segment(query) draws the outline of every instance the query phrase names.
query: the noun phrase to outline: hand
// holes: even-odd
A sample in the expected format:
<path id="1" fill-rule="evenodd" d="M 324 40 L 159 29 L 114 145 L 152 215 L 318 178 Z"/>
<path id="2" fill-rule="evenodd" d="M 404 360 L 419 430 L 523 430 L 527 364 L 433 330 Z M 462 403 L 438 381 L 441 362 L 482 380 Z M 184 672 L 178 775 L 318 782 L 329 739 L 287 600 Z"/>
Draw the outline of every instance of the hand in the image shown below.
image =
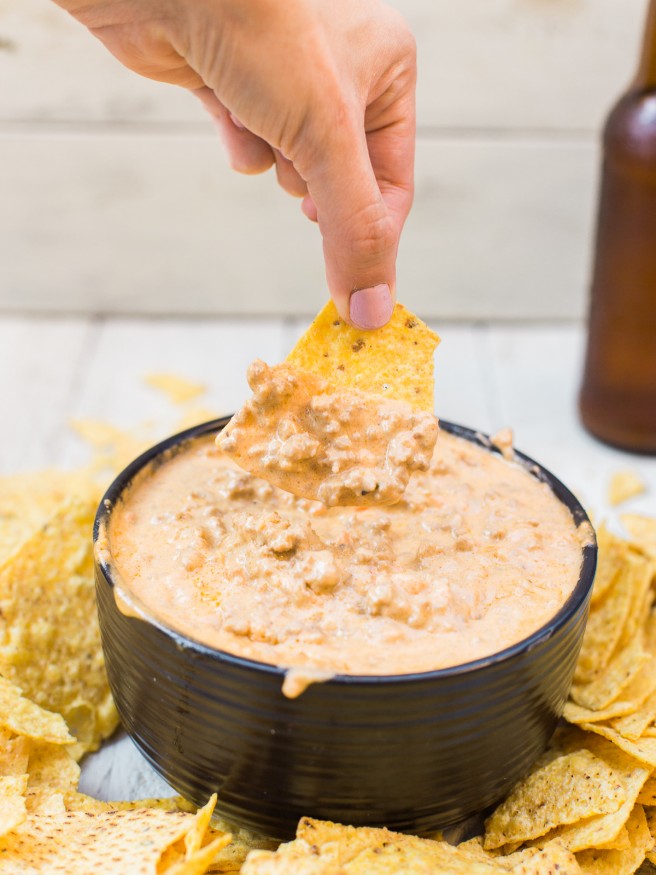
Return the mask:
<path id="1" fill-rule="evenodd" d="M 145 76 L 189 88 L 201 99 L 219 126 L 234 169 L 247 173 L 261 173 L 275 163 L 278 182 L 290 194 L 301 197 L 303 213 L 318 223 L 322 233 L 328 286 L 342 317 L 363 328 L 376 328 L 389 321 L 395 295 L 395 264 L 399 237 L 413 198 L 416 69 L 414 40 L 402 18 L 379 0 L 56 0 L 88 27 L 124 65 Z"/>

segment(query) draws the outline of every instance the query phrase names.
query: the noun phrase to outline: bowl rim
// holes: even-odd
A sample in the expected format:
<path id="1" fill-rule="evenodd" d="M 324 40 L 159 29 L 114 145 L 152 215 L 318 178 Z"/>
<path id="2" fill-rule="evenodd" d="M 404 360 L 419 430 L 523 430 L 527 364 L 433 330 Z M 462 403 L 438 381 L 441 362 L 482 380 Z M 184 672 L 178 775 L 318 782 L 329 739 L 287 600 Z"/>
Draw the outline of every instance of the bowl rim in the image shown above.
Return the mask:
<path id="1" fill-rule="evenodd" d="M 571 491 L 546 468 L 527 455 L 513 448 L 513 461 L 525 469 L 529 475 L 549 486 L 554 495 L 569 511 L 577 528 L 586 523 L 592 539 L 582 547 L 582 559 L 577 582 L 564 604 L 547 622 L 525 638 L 495 653 L 465 663 L 433 670 L 403 674 L 373 675 L 335 674 L 319 686 L 372 686 L 420 683 L 462 676 L 506 662 L 523 653 L 527 653 L 550 639 L 577 614 L 590 595 L 594 581 L 597 561 L 597 543 L 595 530 L 584 508 Z M 233 416 L 229 415 L 199 424 L 172 435 L 150 447 L 136 458 L 117 475 L 106 491 L 98 507 L 93 526 L 94 564 L 114 592 L 117 574 L 107 560 L 107 554 L 111 555 L 111 548 L 102 551 L 96 550 L 100 531 L 109 532 L 108 523 L 113 509 L 133 480 L 147 465 L 165 454 L 179 451 L 185 444 L 223 429 Z M 244 657 L 205 644 L 181 632 L 155 616 L 136 594 L 129 593 L 129 602 L 138 609 L 138 615 L 124 615 L 145 622 L 170 638 L 177 647 L 243 669 L 253 670 L 279 678 L 281 684 L 290 668 L 275 665 Z M 440 429 L 471 442 L 495 454 L 502 455 L 501 449 L 494 444 L 490 436 L 480 431 L 440 419 Z"/>

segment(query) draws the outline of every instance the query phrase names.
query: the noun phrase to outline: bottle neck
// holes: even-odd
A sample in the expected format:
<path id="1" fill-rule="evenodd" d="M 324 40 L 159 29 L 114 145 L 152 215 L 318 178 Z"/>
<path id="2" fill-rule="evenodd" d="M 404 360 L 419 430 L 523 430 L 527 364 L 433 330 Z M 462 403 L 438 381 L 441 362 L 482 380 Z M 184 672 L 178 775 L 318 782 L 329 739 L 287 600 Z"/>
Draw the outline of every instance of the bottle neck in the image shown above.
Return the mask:
<path id="1" fill-rule="evenodd" d="M 656 0 L 650 0 L 646 20 L 641 54 L 638 68 L 634 82 L 634 86 L 639 88 L 652 87 L 656 87 Z"/>

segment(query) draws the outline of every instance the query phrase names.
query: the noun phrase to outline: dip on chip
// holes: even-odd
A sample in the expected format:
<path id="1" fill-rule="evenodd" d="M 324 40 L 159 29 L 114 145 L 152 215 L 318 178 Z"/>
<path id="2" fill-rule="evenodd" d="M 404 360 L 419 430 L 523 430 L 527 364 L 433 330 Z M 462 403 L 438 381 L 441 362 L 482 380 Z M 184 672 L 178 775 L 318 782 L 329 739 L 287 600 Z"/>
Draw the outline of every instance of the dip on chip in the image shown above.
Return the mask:
<path id="1" fill-rule="evenodd" d="M 433 413 L 433 353 L 439 338 L 421 321 L 397 303 L 389 325 L 369 333 L 350 327 L 340 319 L 332 302 L 325 306 L 284 363 L 273 368 L 257 360 L 248 369 L 248 379 L 253 395 L 217 438 L 218 446 L 246 470 L 298 496 L 321 501 L 328 506 L 386 504 L 398 502 L 413 472 L 427 470 L 439 429 Z"/>

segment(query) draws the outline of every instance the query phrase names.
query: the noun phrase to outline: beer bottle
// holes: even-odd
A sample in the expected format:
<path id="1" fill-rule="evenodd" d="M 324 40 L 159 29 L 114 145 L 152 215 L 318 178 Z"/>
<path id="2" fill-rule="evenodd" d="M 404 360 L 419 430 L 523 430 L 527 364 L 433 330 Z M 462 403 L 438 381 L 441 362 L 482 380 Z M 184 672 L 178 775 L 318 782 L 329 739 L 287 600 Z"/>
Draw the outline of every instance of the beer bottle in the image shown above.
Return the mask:
<path id="1" fill-rule="evenodd" d="M 656 0 L 650 0 L 641 58 L 635 80 L 609 113 L 603 133 L 603 157 L 590 305 L 588 342 L 580 404 L 581 417 L 587 429 L 605 442 L 635 452 L 656 453 Z"/>

